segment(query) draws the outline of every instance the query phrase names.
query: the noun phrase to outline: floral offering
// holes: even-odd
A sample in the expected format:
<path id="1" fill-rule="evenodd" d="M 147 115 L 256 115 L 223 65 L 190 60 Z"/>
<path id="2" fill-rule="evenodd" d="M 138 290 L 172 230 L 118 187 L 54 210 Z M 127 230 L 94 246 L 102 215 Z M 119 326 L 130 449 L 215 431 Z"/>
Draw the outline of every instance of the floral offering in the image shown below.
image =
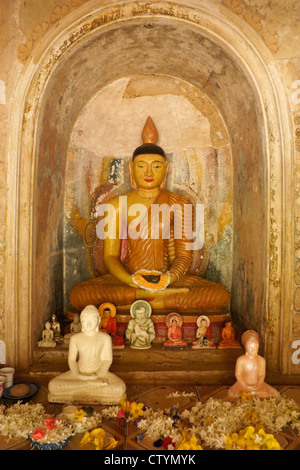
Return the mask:
<path id="1" fill-rule="evenodd" d="M 89 413 L 86 408 L 82 407 L 74 407 L 74 412 L 69 413 L 65 412 L 66 408 L 60 416 L 65 419 L 72 424 L 75 433 L 82 433 L 87 431 L 98 427 L 102 423 L 102 418 L 101 414 L 96 412 L 92 409 Z"/>
<path id="2" fill-rule="evenodd" d="M 50 450 L 52 449 L 56 450 L 65 446 L 69 441 L 72 435 L 74 435 L 74 430 L 72 425 L 57 418 L 46 418 L 41 422 L 39 426 L 29 433 L 29 438 L 35 448 L 42 449 Z"/>
<path id="3" fill-rule="evenodd" d="M 104 429 L 100 428 L 97 428 L 89 432 L 89 430 L 85 433 L 80 443 L 80 447 L 85 447 L 91 450 L 110 450 L 115 449 L 119 442 L 112 437 L 108 437 Z"/>
<path id="4" fill-rule="evenodd" d="M 233 433 L 232 436 L 225 436 L 226 450 L 281 450 L 280 444 L 277 441 L 272 434 L 266 434 L 262 428 L 257 431 L 255 429 L 253 426 L 249 426 L 244 429 L 239 431 L 239 433 Z"/>
<path id="5" fill-rule="evenodd" d="M 229 437 L 236 436 L 241 431 L 250 426 L 256 429 L 254 431 L 262 433 L 261 429 L 268 430 L 268 433 L 277 433 L 288 425 L 299 433 L 300 429 L 300 409 L 294 400 L 288 399 L 281 396 L 276 398 L 272 398 L 263 400 L 256 398 L 242 396 L 240 400 L 234 404 L 222 400 L 210 399 L 204 403 L 198 402 L 189 410 L 183 411 L 180 416 L 182 420 L 186 420 L 192 428 L 201 441 L 206 447 L 218 449 L 224 449 L 228 444 Z"/>
<path id="6" fill-rule="evenodd" d="M 34 404 L 17 402 L 17 403 L 9 407 L 1 406 L 0 411 L 0 433 L 8 439 L 27 438 L 28 434 L 45 418 L 47 417 L 44 408 L 41 404 Z"/>
<path id="7" fill-rule="evenodd" d="M 144 414 L 144 403 L 138 403 L 121 399 L 120 402 L 119 410 L 117 413 L 116 417 L 120 419 L 124 419 L 131 420 L 135 421 L 141 418 Z"/>
<path id="8" fill-rule="evenodd" d="M 138 442 L 146 438 L 150 438 L 156 448 L 162 447 L 166 450 L 238 449 L 243 450 L 280 450 L 280 445 L 274 435 L 288 426 L 300 434 L 300 408 L 294 400 L 281 396 L 264 399 L 255 398 L 250 394 L 243 393 L 235 404 L 222 399 L 215 399 L 211 398 L 204 402 L 199 401 L 189 408 L 180 413 L 176 407 L 162 410 L 155 410 L 140 403 L 122 400 L 119 406 L 111 407 L 103 410 L 102 415 L 109 419 L 125 419 L 129 421 L 135 421 L 138 430 L 136 438 Z"/>
<path id="9" fill-rule="evenodd" d="M 187 432 L 188 431 L 184 431 L 182 432 L 183 438 L 176 450 L 203 450 L 201 446 L 197 444 L 197 439 L 194 434 L 190 437 Z"/>

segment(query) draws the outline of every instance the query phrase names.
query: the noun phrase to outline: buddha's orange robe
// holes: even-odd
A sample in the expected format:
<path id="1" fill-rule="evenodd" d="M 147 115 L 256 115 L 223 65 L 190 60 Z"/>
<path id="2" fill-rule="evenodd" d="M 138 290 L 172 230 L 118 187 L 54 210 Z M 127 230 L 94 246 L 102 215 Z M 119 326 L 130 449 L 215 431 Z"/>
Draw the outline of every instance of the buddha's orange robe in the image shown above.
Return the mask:
<path id="1" fill-rule="evenodd" d="M 177 311 L 178 313 L 189 312 L 219 312 L 230 302 L 230 295 L 226 288 L 222 285 L 188 273 L 193 257 L 193 252 L 186 245 L 192 241 L 186 238 L 183 224 L 192 224 L 192 220 L 188 221 L 182 216 L 182 238 L 174 238 L 174 222 L 175 216 L 174 212 L 170 210 L 170 239 L 165 239 L 161 236 L 164 228 L 161 221 L 160 226 L 160 237 L 156 239 L 152 237 L 134 239 L 127 237 L 127 254 L 123 264 L 128 273 L 133 274 L 139 270 L 157 271 L 174 273 L 178 279 L 171 287 L 188 287 L 190 292 L 174 294 L 164 297 L 164 309 Z M 130 305 L 136 300 L 136 289 L 123 283 L 110 274 L 106 274 L 100 277 L 83 282 L 73 287 L 70 292 L 70 301 L 79 311 L 89 304 L 97 306 L 104 302 L 110 302 L 117 306 L 125 306 Z M 184 215 L 184 204 L 191 204 L 187 198 L 163 189 L 154 204 L 166 204 L 170 207 L 177 207 Z M 148 211 L 148 235 L 151 231 L 151 205 Z"/>

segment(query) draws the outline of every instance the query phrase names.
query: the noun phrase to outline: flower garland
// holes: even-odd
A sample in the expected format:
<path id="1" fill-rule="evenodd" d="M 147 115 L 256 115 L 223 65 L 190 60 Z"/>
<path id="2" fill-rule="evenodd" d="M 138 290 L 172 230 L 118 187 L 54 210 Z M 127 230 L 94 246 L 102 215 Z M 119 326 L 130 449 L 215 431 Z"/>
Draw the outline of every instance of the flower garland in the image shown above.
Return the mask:
<path id="1" fill-rule="evenodd" d="M 157 271 L 139 270 L 131 276 L 133 283 L 142 288 L 146 290 L 152 291 L 163 290 L 169 285 L 170 281 L 170 273 L 168 272 L 164 273 Z M 159 277 L 159 282 L 156 283 L 147 281 L 147 276 L 151 276 L 151 275 Z"/>

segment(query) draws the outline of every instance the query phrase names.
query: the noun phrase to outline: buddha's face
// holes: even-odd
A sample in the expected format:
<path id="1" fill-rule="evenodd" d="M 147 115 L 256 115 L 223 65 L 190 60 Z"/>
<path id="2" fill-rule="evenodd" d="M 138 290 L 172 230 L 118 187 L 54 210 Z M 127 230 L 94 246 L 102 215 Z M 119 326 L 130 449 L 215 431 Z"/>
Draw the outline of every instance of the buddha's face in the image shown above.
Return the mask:
<path id="1" fill-rule="evenodd" d="M 251 339 L 246 343 L 245 348 L 247 353 L 253 355 L 257 355 L 259 348 L 259 344 L 255 339 L 251 340 Z"/>
<path id="2" fill-rule="evenodd" d="M 104 317 L 105 318 L 109 318 L 111 316 L 111 312 L 110 309 L 104 309 L 103 313 Z"/>
<path id="3" fill-rule="evenodd" d="M 99 318 L 97 315 L 91 314 L 86 314 L 81 316 L 82 330 L 86 332 L 89 332 L 96 331 L 98 327 L 99 323 Z"/>
<path id="4" fill-rule="evenodd" d="M 157 155 L 148 154 L 146 155 L 140 155 L 136 156 L 131 165 L 130 169 L 134 178 L 137 187 L 145 189 L 153 189 L 161 186 L 165 179 L 167 171 L 168 165 L 163 156 Z"/>
<path id="5" fill-rule="evenodd" d="M 136 313 L 136 319 L 139 320 L 144 319 L 146 315 L 146 312 L 144 307 L 139 308 L 141 309 L 137 309 L 135 313 Z"/>

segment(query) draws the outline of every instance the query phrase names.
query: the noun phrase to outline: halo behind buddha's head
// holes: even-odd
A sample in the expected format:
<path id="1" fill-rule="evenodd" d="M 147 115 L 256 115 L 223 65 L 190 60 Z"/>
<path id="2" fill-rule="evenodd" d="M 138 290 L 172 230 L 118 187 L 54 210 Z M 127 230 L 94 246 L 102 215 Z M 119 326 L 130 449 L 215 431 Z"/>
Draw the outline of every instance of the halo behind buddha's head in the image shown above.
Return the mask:
<path id="1" fill-rule="evenodd" d="M 181 316 L 176 312 L 171 312 L 173 313 L 169 313 L 165 319 L 166 326 L 169 328 L 172 326 L 172 322 L 175 321 L 179 325 L 177 326 L 181 327 L 183 323 L 183 320 Z"/>
<path id="2" fill-rule="evenodd" d="M 132 318 L 136 318 L 136 314 L 138 310 L 144 309 L 146 318 L 150 318 L 152 312 L 152 308 L 150 304 L 146 301 L 142 300 L 137 300 L 131 305 L 130 312 Z"/>
<path id="3" fill-rule="evenodd" d="M 208 317 L 204 315 L 202 315 L 198 317 L 196 323 L 198 327 L 200 327 L 203 320 L 204 321 L 205 321 L 207 325 L 208 328 L 210 325 L 210 321 Z"/>
<path id="4" fill-rule="evenodd" d="M 255 331 L 251 330 L 247 330 L 247 331 L 243 333 L 241 340 L 242 343 L 244 347 L 246 346 L 247 342 L 252 341 L 254 341 L 258 343 L 258 345 L 260 341 L 260 337 L 259 334 Z"/>
<path id="5" fill-rule="evenodd" d="M 115 317 L 116 315 L 116 306 L 109 302 L 104 302 L 106 303 L 101 304 L 98 309 L 99 314 L 102 319 L 104 316 L 104 312 L 105 310 L 109 310 L 110 311 L 110 315 L 111 317 Z"/>
<path id="6" fill-rule="evenodd" d="M 150 116 L 149 115 L 146 122 L 142 132 L 142 138 L 143 144 L 135 149 L 133 153 L 133 161 L 136 156 L 149 154 L 152 155 L 159 155 L 165 158 L 165 153 L 163 149 L 159 146 L 156 143 L 158 139 L 158 133 L 156 128 Z"/>

